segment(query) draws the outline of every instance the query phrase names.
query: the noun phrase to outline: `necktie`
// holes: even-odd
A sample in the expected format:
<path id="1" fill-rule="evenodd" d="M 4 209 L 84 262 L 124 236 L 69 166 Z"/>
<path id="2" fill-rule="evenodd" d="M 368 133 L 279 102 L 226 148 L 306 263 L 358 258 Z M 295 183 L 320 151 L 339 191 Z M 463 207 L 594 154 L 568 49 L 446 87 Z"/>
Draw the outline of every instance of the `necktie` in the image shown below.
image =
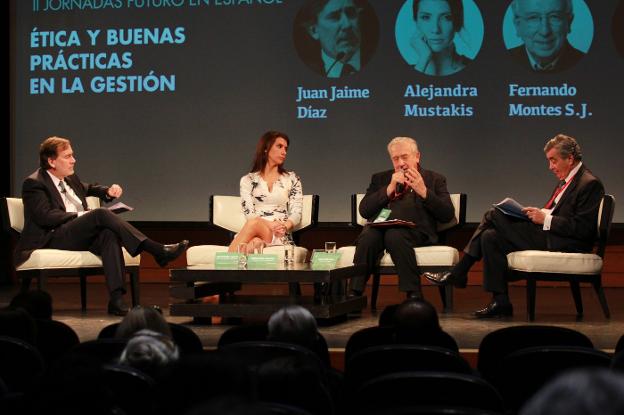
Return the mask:
<path id="1" fill-rule="evenodd" d="M 351 65 L 347 63 L 345 63 L 341 71 L 340 77 L 342 77 L 350 75 L 356 72 L 354 67 Z"/>
<path id="2" fill-rule="evenodd" d="M 556 198 L 561 192 L 565 187 L 566 182 L 564 181 L 566 180 L 561 180 L 558 185 L 549 201 L 546 204 L 544 208 L 547 209 L 552 209 L 555 203 L 554 202 Z"/>
<path id="3" fill-rule="evenodd" d="M 64 180 L 59 181 L 59 187 L 62 195 L 64 195 L 66 200 L 70 202 L 76 209 L 77 212 L 85 211 L 81 201 L 75 196 L 69 193 L 67 190 Z"/>

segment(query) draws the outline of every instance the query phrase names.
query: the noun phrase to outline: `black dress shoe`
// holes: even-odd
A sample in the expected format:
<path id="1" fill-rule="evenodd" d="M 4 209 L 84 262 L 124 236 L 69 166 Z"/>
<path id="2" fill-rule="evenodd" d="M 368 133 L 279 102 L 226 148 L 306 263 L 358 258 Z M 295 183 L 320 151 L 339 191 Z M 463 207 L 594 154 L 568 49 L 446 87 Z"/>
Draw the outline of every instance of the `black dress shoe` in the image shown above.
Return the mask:
<path id="1" fill-rule="evenodd" d="M 467 284 L 467 275 L 456 276 L 449 271 L 444 272 L 426 272 L 422 274 L 426 279 L 433 283 L 437 285 L 447 285 L 451 284 L 459 288 L 465 288 Z"/>
<path id="2" fill-rule="evenodd" d="M 501 304 L 495 301 L 493 301 L 484 308 L 474 312 L 474 316 L 477 318 L 484 318 L 505 317 L 509 317 L 513 315 L 513 307 L 511 303 L 505 304 Z"/>
<path id="3" fill-rule="evenodd" d="M 128 312 L 128 307 L 120 296 L 117 298 L 113 298 L 109 300 L 108 307 L 108 314 L 119 316 L 125 316 Z"/>
<path id="4" fill-rule="evenodd" d="M 179 256 L 185 251 L 189 244 L 189 240 L 184 240 L 180 242 L 175 244 L 164 245 L 163 252 L 155 256 L 156 261 L 160 267 L 164 267 L 171 261 L 175 259 Z"/>

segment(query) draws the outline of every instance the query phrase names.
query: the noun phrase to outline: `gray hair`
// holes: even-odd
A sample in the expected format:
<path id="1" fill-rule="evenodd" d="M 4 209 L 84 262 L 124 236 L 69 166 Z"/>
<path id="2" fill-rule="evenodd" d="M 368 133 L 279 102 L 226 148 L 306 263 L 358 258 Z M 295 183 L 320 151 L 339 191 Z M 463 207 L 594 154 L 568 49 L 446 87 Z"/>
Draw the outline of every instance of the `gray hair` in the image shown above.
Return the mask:
<path id="1" fill-rule="evenodd" d="M 556 377 L 541 388 L 523 407 L 519 413 L 523 415 L 561 415 L 566 414 L 585 415 L 594 414 L 609 415 L 622 414 L 624 410 L 624 375 L 619 372 L 609 370 L 605 368 L 591 368 L 587 367 L 566 372 Z"/>
<path id="2" fill-rule="evenodd" d="M 513 0 L 512 5 L 513 12 L 516 17 L 519 16 L 519 4 L 521 0 Z M 565 12 L 572 15 L 573 11 L 572 0 L 565 0 Z"/>
<path id="3" fill-rule="evenodd" d="M 388 152 L 390 152 L 391 147 L 397 144 L 406 144 L 410 146 L 412 150 L 413 153 L 419 153 L 417 141 L 412 138 L 408 137 L 395 137 L 388 143 L 387 148 Z"/>
<path id="4" fill-rule="evenodd" d="M 128 342 L 119 359 L 119 363 L 128 365 L 143 370 L 156 367 L 163 367 L 178 360 L 179 358 L 179 350 L 173 341 L 167 336 L 148 329 L 144 329 L 137 332 Z"/>
<path id="5" fill-rule="evenodd" d="M 555 148 L 560 156 L 563 158 L 568 158 L 571 154 L 575 161 L 582 161 L 582 154 L 581 147 L 574 138 L 563 134 L 558 134 L 546 143 L 544 150 L 545 154 L 553 148 Z"/>

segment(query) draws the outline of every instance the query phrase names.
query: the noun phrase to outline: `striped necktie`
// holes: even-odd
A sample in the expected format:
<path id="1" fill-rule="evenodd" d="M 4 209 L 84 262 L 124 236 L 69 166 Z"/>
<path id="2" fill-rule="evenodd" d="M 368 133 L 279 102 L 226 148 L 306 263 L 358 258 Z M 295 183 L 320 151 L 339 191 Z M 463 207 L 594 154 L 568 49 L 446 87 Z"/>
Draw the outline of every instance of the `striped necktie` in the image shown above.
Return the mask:
<path id="1" fill-rule="evenodd" d="M 76 209 L 77 212 L 85 211 L 81 201 L 75 196 L 67 191 L 67 189 L 64 180 L 59 181 L 59 187 L 62 195 L 64 195 L 66 200 L 70 202 Z"/>

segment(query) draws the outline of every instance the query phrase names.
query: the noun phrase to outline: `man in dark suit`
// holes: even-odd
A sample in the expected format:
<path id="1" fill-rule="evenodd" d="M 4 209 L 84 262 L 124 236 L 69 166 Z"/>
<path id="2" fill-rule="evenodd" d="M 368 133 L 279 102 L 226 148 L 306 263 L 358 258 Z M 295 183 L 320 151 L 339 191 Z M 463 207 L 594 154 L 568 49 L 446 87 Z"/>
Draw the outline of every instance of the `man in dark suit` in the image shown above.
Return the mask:
<path id="1" fill-rule="evenodd" d="M 362 0 L 311 0 L 303 6 L 300 15 L 305 33 L 311 40 L 310 44 L 314 44 L 314 51 L 311 55 L 306 57 L 306 63 L 317 72 L 329 78 L 338 78 L 347 76 L 360 71 L 361 67 L 370 59 L 370 54 L 361 51 L 362 39 L 362 30 L 360 16 L 362 9 L 359 5 Z"/>
<path id="2" fill-rule="evenodd" d="M 49 137 L 40 146 L 40 168 L 24 180 L 22 188 L 22 197 L 24 205 L 24 228 L 16 248 L 16 265 L 26 262 L 34 249 L 45 248 L 78 251 L 87 250 L 101 257 L 110 298 L 108 305 L 108 313 L 123 316 L 129 309 L 123 301 L 124 287 L 124 265 L 122 245 L 133 257 L 145 250 L 154 256 L 159 265 L 164 266 L 183 252 L 189 244 L 187 240 L 171 245 L 163 245 L 148 238 L 135 228 L 107 209 L 103 208 L 88 210 L 86 196 L 95 196 L 107 202 L 121 196 L 122 188 L 114 183 L 111 187 L 83 183 L 74 172 L 75 159 L 70 141 L 59 137 Z"/>
<path id="3" fill-rule="evenodd" d="M 511 56 L 532 70 L 538 72 L 558 72 L 573 66 L 584 57 L 584 53 L 571 46 L 567 39 L 571 26 L 574 17 L 571 0 L 514 0 L 512 6 L 514 17 L 514 24 L 517 34 L 525 43 L 509 50 Z"/>
<path id="4" fill-rule="evenodd" d="M 359 212 L 365 218 L 372 221 L 381 216 L 389 220 L 398 219 L 413 222 L 415 227 L 396 226 L 386 227 L 365 226 L 357 240 L 354 260 L 354 264 L 366 264 L 366 278 L 352 278 L 350 288 L 350 295 L 357 296 L 362 295 L 368 277 L 373 271 L 385 249 L 389 252 L 396 267 L 399 279 L 399 289 L 406 292 L 408 297 L 421 298 L 420 273 L 415 257 L 414 247 L 431 245 L 437 243 L 436 222 L 449 222 L 454 216 L 454 208 L 447 189 L 445 177 L 433 171 L 422 169 L 419 164 L 420 156 L 416 141 L 407 137 L 396 137 L 388 145 L 388 150 L 394 169 L 374 174 L 365 196 L 359 205 Z"/>
<path id="5" fill-rule="evenodd" d="M 603 184 L 583 165 L 581 149 L 574 138 L 560 134 L 547 142 L 544 151 L 549 164 L 549 168 L 560 181 L 544 208 L 528 207 L 523 209 L 527 218 L 521 219 L 509 216 L 494 208 L 487 211 L 464 251 L 464 255 L 460 261 L 450 272 L 438 273 L 425 273 L 425 277 L 436 284 L 454 284 L 458 286 L 465 286 L 469 269 L 476 261 L 483 259 L 484 264 L 483 275 L 484 289 L 492 293 L 493 297 L 490 303 L 484 308 L 475 312 L 477 318 L 508 316 L 513 315 L 513 308 L 508 296 L 507 283 L 511 276 L 507 264 L 506 256 L 509 252 L 524 250 L 541 250 L 571 252 L 588 252 L 592 249 L 597 233 L 597 217 L 600 203 L 604 194 Z"/>

